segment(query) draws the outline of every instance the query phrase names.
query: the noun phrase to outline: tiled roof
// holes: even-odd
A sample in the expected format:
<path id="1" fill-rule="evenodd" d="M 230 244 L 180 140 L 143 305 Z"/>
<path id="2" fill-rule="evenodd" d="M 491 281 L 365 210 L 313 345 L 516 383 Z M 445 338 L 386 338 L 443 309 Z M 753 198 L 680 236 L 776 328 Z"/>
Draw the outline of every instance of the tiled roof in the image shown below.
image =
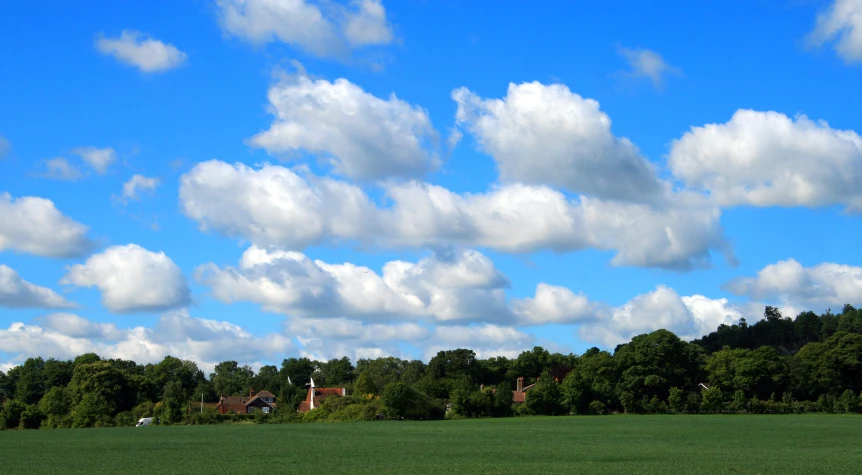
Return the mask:
<path id="1" fill-rule="evenodd" d="M 275 395 L 268 391 L 264 390 L 256 394 L 257 397 L 266 398 L 275 398 Z"/>
<path id="2" fill-rule="evenodd" d="M 323 400 L 331 396 L 341 396 L 343 393 L 343 388 L 309 388 L 306 398 L 300 405 L 298 411 L 301 412 L 308 412 L 311 408 L 311 401 L 312 389 L 314 392 L 315 407 L 319 404 L 323 402 Z"/>

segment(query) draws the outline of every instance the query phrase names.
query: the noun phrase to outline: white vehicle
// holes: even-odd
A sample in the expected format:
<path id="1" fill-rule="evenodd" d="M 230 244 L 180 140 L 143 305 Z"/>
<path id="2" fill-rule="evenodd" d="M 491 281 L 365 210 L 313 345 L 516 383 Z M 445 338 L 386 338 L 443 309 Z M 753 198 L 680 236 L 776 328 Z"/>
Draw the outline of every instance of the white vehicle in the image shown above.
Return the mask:
<path id="1" fill-rule="evenodd" d="M 147 426 L 152 424 L 152 422 L 153 418 L 151 417 L 149 418 L 141 418 L 136 425 L 136 427 Z"/>

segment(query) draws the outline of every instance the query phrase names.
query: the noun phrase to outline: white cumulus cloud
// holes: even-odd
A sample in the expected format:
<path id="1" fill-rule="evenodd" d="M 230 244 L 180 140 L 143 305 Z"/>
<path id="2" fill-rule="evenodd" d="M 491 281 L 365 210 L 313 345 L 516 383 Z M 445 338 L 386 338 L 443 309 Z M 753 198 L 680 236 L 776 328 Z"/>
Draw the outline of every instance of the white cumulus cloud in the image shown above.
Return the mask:
<path id="1" fill-rule="evenodd" d="M 648 267 L 689 268 L 708 264 L 712 250 L 731 256 L 719 222 L 720 211 L 700 197 L 689 194 L 673 194 L 663 206 L 603 201 L 593 198 L 568 199 L 561 193 L 547 187 L 513 184 L 500 186 L 485 193 L 459 194 L 438 186 L 416 182 L 383 184 L 391 205 L 379 208 L 362 189 L 346 182 L 297 173 L 284 167 L 268 165 L 256 170 L 241 164 L 233 165 L 218 161 L 202 162 L 181 177 L 180 200 L 182 212 L 199 223 L 201 228 L 248 240 L 260 247 L 275 246 L 297 250 L 316 244 L 359 241 L 390 247 L 415 247 L 459 245 L 466 247 L 485 247 L 508 252 L 529 252 L 545 248 L 563 252 L 590 248 L 616 250 L 613 264 Z"/>
<path id="2" fill-rule="evenodd" d="M 587 320 L 594 318 L 599 307 L 595 302 L 591 302 L 584 293 L 576 294 L 571 290 L 565 287 L 550 285 L 545 283 L 541 283 L 536 286 L 535 296 L 512 301 L 513 308 L 522 323 L 527 325 L 550 323 L 572 323 Z"/>
<path id="3" fill-rule="evenodd" d="M 672 144 L 668 162 L 673 174 L 694 189 L 706 191 L 719 205 L 728 206 L 747 204 L 757 206 L 821 206 L 841 204 L 850 210 L 862 213 L 862 138 L 855 131 L 831 129 L 824 121 L 815 122 L 802 115 L 792 119 L 780 113 L 738 110 L 727 123 L 695 127 Z"/>
<path id="4" fill-rule="evenodd" d="M 862 304 L 862 267 L 831 263 L 823 263 L 810 267 L 805 267 L 793 258 L 768 265 L 756 273 L 756 277 L 744 277 L 735 279 L 726 284 L 727 289 L 739 295 L 745 295 L 755 299 L 762 299 L 776 301 L 787 307 L 819 310 L 824 311 L 826 307 L 839 308 L 845 304 L 858 305 Z"/>
<path id="5" fill-rule="evenodd" d="M 171 44 L 166 44 L 161 41 L 154 39 L 143 33 L 131 30 L 123 30 L 119 37 L 111 38 L 100 36 L 96 39 L 96 49 L 102 54 L 112 56 L 119 61 L 135 67 L 145 73 L 155 73 L 162 72 L 179 67 L 185 63 L 187 55 Z"/>
<path id="6" fill-rule="evenodd" d="M 642 156 L 636 146 L 626 138 L 617 138 L 611 131 L 611 121 L 607 114 L 601 111 L 597 101 L 579 96 L 561 84 L 546 85 L 534 83 L 509 84 L 507 95 L 502 99 L 482 99 L 464 87 L 451 93 L 458 106 L 456 116 L 457 122 L 471 132 L 482 149 L 495 159 L 502 181 L 552 186 L 600 198 L 641 202 L 656 200 L 663 194 L 664 186 L 656 176 L 655 167 Z"/>
<path id="7" fill-rule="evenodd" d="M 221 26 L 225 32 L 257 44 L 278 41 L 296 46 L 312 54 L 323 57 L 345 57 L 351 48 L 390 43 L 394 37 L 387 21 L 385 9 L 379 0 L 356 0 L 347 5 L 331 2 L 317 2 L 309 0 L 217 0 Z"/>
<path id="8" fill-rule="evenodd" d="M 862 62 L 862 0 L 835 0 L 829 7 L 818 15 L 815 27 L 809 36 L 809 40 L 816 45 L 821 45 L 828 42 L 834 42 L 834 47 L 838 55 L 848 63 Z"/>
<path id="9" fill-rule="evenodd" d="M 211 288 L 212 295 L 222 302 L 249 301 L 260 304 L 264 310 L 302 317 L 343 317 L 391 320 L 402 318 L 425 318 L 438 321 L 469 320 L 511 320 L 504 289 L 509 283 L 486 256 L 471 250 L 427 257 L 416 263 L 393 261 L 386 263 L 381 275 L 368 268 L 349 263 L 332 264 L 310 259 L 299 252 L 270 250 L 253 247 L 244 252 L 239 268 L 220 268 L 213 264 L 202 265 L 196 272 L 197 279 Z"/>
<path id="10" fill-rule="evenodd" d="M 274 85 L 269 92 L 271 111 L 277 118 L 269 129 L 250 139 L 251 144 L 275 154 L 282 154 L 304 150 L 327 159 L 338 174 L 357 179 L 378 179 L 392 176 L 405 177 L 417 177 L 439 167 L 438 146 L 439 138 L 425 110 L 397 98 L 394 94 L 385 100 L 371 95 L 344 78 L 332 82 L 299 76 L 289 81 Z"/>
<path id="11" fill-rule="evenodd" d="M 89 251 L 95 244 L 86 236 L 87 227 L 62 214 L 51 200 L 38 197 L 21 197 L 14 200 L 9 193 L 0 193 L 0 251 L 10 250 L 48 257 L 72 257 L 79 256 Z"/>
<path id="12" fill-rule="evenodd" d="M 0 306 L 11 308 L 71 308 L 77 306 L 52 290 L 48 288 L 35 285 L 21 278 L 17 271 L 4 264 L 0 264 Z"/>
<path id="13" fill-rule="evenodd" d="M 71 266 L 61 283 L 84 287 L 96 286 L 102 293 L 102 304 L 112 312 L 121 313 L 144 311 L 157 311 L 180 307 L 188 304 L 190 300 L 190 292 L 185 279 L 179 267 L 163 252 L 153 252 L 134 244 L 122 246 L 113 246 L 88 258 L 85 263 Z"/>
<path id="14" fill-rule="evenodd" d="M 601 312 L 598 319 L 580 326 L 580 335 L 584 340 L 600 343 L 610 347 L 629 341 L 632 337 L 662 329 L 668 330 L 687 340 L 698 338 L 715 330 L 719 324 L 734 324 L 744 315 L 740 310 L 729 304 L 726 299 L 711 299 L 698 295 L 682 297 L 669 287 L 659 285 L 654 291 L 644 294 L 638 295 L 622 306 Z"/>

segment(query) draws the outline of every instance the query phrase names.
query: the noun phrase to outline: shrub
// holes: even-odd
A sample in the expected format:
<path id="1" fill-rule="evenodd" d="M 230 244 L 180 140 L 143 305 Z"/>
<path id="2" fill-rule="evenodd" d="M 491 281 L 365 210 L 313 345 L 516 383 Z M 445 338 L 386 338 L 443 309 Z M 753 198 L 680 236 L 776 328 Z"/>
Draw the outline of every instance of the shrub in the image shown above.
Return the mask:
<path id="1" fill-rule="evenodd" d="M 588 414 L 593 415 L 600 415 L 605 414 L 606 410 L 606 406 L 602 401 L 594 400 L 589 404 L 588 409 Z"/>

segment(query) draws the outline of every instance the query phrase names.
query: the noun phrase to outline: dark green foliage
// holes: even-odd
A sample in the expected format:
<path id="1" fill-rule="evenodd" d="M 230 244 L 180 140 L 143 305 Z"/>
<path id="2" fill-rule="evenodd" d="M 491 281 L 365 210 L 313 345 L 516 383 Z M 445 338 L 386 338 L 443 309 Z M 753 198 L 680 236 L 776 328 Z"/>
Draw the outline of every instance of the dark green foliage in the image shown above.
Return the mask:
<path id="1" fill-rule="evenodd" d="M 244 395 L 248 394 L 251 387 L 252 378 L 254 374 L 253 370 L 248 366 L 244 366 L 240 367 L 236 361 L 225 361 L 215 366 L 214 372 L 211 376 L 211 380 L 214 386 L 215 391 L 219 396 Z"/>
<path id="2" fill-rule="evenodd" d="M 559 382 L 556 381 L 549 369 L 541 374 L 541 375 L 534 388 L 526 393 L 526 406 L 532 413 L 542 415 L 558 415 L 566 413 L 562 403 L 562 394 Z"/>
<path id="3" fill-rule="evenodd" d="M 314 363 L 307 358 L 290 358 L 283 360 L 280 371 L 280 375 L 285 382 L 289 377 L 293 385 L 303 387 L 308 384 L 316 369 Z"/>
<path id="4" fill-rule="evenodd" d="M 706 355 L 700 347 L 684 342 L 671 332 L 664 330 L 659 330 L 652 333 L 634 337 L 631 342 L 618 347 L 613 357 L 620 371 L 620 387 L 638 395 L 650 397 L 655 396 L 666 401 L 671 387 L 692 387 L 692 383 L 699 381 L 702 375 L 702 370 Z"/>
<path id="5" fill-rule="evenodd" d="M 362 372 L 356 380 L 354 387 L 353 394 L 363 396 L 370 395 L 375 395 L 379 393 L 379 390 L 373 382 L 371 378 L 368 373 Z"/>

